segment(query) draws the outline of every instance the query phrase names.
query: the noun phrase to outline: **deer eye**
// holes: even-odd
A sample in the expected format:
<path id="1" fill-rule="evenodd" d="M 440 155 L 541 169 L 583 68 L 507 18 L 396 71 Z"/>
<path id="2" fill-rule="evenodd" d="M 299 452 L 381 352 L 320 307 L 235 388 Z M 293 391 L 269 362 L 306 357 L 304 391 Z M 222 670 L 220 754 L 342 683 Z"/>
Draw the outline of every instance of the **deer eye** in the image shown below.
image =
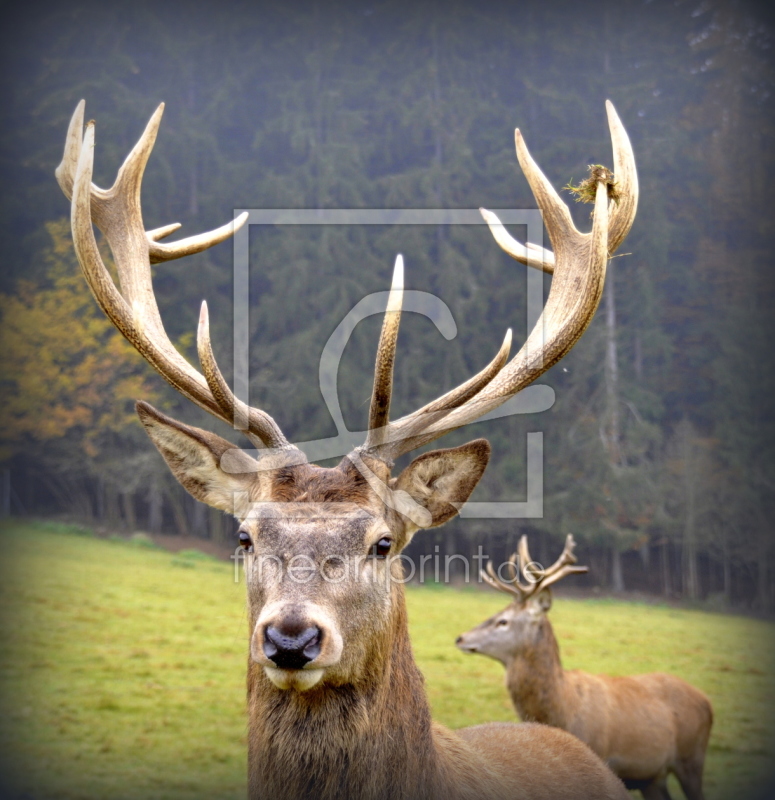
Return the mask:
<path id="1" fill-rule="evenodd" d="M 376 558 L 383 559 L 389 554 L 392 543 L 392 539 L 389 537 L 383 537 L 373 546 L 371 555 Z"/>
<path id="2" fill-rule="evenodd" d="M 240 546 L 246 551 L 251 552 L 252 550 L 252 540 L 250 536 L 247 532 L 243 531 L 239 531 L 238 537 Z"/>
<path id="3" fill-rule="evenodd" d="M 497 621 L 496 626 L 498 628 L 504 628 L 508 626 L 508 620 L 504 619 L 502 619 Z"/>

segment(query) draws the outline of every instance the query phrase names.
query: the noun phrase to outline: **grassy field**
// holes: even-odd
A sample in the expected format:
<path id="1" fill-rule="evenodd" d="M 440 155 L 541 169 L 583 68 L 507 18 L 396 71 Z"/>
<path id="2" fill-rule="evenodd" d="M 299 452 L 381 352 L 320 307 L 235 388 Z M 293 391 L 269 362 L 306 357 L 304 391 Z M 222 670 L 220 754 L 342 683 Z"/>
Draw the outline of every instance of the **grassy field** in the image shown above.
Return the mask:
<path id="1" fill-rule="evenodd" d="M 246 763 L 244 678 L 247 644 L 243 585 L 234 583 L 232 567 L 191 550 L 173 554 L 148 547 L 147 543 L 93 539 L 53 525 L 16 523 L 0 528 L 3 557 L 0 583 L 2 615 L 2 706 L 0 710 L 0 757 L 6 785 L 0 796 L 37 800 L 60 798 L 244 799 Z M 619 675 L 661 669 L 682 676 L 711 695 L 716 718 L 706 771 L 708 800 L 752 798 L 772 768 L 775 745 L 775 625 L 733 616 L 619 602 L 559 600 L 551 612 L 566 666 Z M 492 592 L 427 587 L 408 590 L 412 638 L 436 719 L 452 727 L 515 718 L 503 685 L 503 667 L 483 657 L 461 654 L 453 645 L 455 636 L 504 606 L 503 598 Z"/>

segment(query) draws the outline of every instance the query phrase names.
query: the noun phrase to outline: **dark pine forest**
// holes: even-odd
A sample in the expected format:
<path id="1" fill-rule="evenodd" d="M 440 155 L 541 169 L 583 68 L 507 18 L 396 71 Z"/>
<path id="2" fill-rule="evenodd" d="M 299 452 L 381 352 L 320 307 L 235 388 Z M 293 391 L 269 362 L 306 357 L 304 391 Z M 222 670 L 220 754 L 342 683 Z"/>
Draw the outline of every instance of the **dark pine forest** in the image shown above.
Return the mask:
<path id="1" fill-rule="evenodd" d="M 444 438 L 444 447 L 487 435 L 494 457 L 474 500 L 525 500 L 527 432 L 543 432 L 543 517 L 506 520 L 461 520 L 415 540 L 413 553 L 507 553 L 524 532 L 538 561 L 550 558 L 571 531 L 591 572 L 578 585 L 645 592 L 767 611 L 775 606 L 775 517 L 772 188 L 775 181 L 773 40 L 770 22 L 760 5 L 733 0 L 404 4 L 383 0 L 355 3 L 73 3 L 61 6 L 31 2 L 4 12 L 0 245 L 3 514 L 62 515 L 111 530 L 181 533 L 230 541 L 235 525 L 189 498 L 176 484 L 135 420 L 133 401 L 143 397 L 181 420 L 235 436 L 174 393 L 110 327 L 87 291 L 69 242 L 69 208 L 54 179 L 69 118 L 81 97 L 97 124 L 96 183 L 107 186 L 159 101 L 167 107 L 143 187 L 146 227 L 180 221 L 185 235 L 219 226 L 238 209 L 421 209 L 532 208 L 533 201 L 514 154 L 513 128 L 520 127 L 535 158 L 557 188 L 585 177 L 587 165 L 612 161 L 603 101 L 613 100 L 634 144 L 641 185 L 640 211 L 630 236 L 611 263 L 606 292 L 593 324 L 569 356 L 540 379 L 557 393 L 551 410 L 482 423 Z M 321 350 L 337 325 L 361 298 L 388 288 L 396 252 L 405 255 L 407 288 L 433 293 L 450 307 L 459 335 L 447 342 L 424 316 L 406 314 L 399 342 L 393 416 L 408 413 L 474 373 L 492 357 L 509 326 L 519 347 L 526 329 L 526 269 L 505 256 L 482 225 L 253 226 L 250 235 L 251 402 L 274 416 L 292 441 L 336 435 L 317 382 Z M 232 244 L 155 268 L 156 292 L 170 337 L 193 363 L 200 301 L 207 298 L 218 361 L 231 379 L 233 304 Z M 345 421 L 353 431 L 365 427 L 379 317 L 360 323 L 344 352 L 337 383 Z M 566 196 L 579 226 L 589 226 L 589 209 Z"/>

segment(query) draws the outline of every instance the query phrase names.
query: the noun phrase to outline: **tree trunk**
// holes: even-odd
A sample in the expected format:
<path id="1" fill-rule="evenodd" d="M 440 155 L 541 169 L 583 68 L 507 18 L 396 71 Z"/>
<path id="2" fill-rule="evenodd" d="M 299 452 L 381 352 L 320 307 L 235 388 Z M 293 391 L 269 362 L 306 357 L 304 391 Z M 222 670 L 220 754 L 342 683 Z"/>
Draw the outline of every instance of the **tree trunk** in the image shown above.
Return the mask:
<path id="1" fill-rule="evenodd" d="M 607 560 L 606 556 L 607 550 L 603 548 L 596 547 L 589 553 L 588 560 L 590 567 L 590 572 L 595 582 L 596 586 L 607 586 Z"/>
<path id="2" fill-rule="evenodd" d="M 723 580 L 723 592 L 726 605 L 731 605 L 732 593 L 731 561 L 729 551 L 729 541 L 726 527 L 723 528 L 722 535 L 722 558 Z"/>
<path id="3" fill-rule="evenodd" d="M 640 333 L 637 333 L 634 342 L 634 370 L 637 381 L 641 381 L 643 376 L 642 342 Z"/>
<path id="4" fill-rule="evenodd" d="M 684 556 L 683 560 L 684 572 L 684 595 L 690 599 L 694 600 L 698 599 L 700 595 L 697 565 L 697 555 L 696 544 L 693 537 L 686 539 L 684 545 Z"/>
<path id="5" fill-rule="evenodd" d="M 757 605 L 760 611 L 769 612 L 771 608 L 771 595 L 770 586 L 768 578 L 768 562 L 766 548 L 762 546 L 758 560 Z"/>
<path id="6" fill-rule="evenodd" d="M 100 522 L 104 522 L 105 516 L 105 489 L 104 480 L 98 476 L 96 484 L 96 517 Z"/>
<path id="7" fill-rule="evenodd" d="M 207 509 L 209 518 L 208 521 L 208 526 L 211 540 L 218 542 L 228 542 L 229 519 L 219 510 L 211 507 Z M 236 547 L 236 538 L 234 543 Z"/>
<path id="8" fill-rule="evenodd" d="M 207 506 L 191 497 L 192 508 L 191 506 L 191 533 L 202 538 L 207 538 L 208 533 L 207 526 Z"/>
<path id="9" fill-rule="evenodd" d="M 697 564 L 696 521 L 696 462 L 694 450 L 694 438 L 692 426 L 687 420 L 684 435 L 684 478 L 686 497 L 686 512 L 684 530 L 684 551 L 683 555 L 684 595 L 693 600 L 699 599 L 700 594 Z"/>
<path id="10" fill-rule="evenodd" d="M 670 563 L 669 552 L 670 548 L 669 541 L 665 538 L 662 543 L 661 556 L 661 565 L 663 594 L 667 597 L 672 596 L 672 587 Z"/>
<path id="11" fill-rule="evenodd" d="M 153 483 L 148 492 L 148 502 L 149 506 L 148 513 L 148 528 L 151 533 L 157 534 L 161 532 L 162 526 L 162 508 L 163 500 L 161 492 L 156 483 Z"/>
<path id="12" fill-rule="evenodd" d="M 184 536 L 190 532 L 187 516 L 185 512 L 184 499 L 187 495 L 182 497 L 181 494 L 183 490 L 179 490 L 176 486 L 166 493 L 172 510 L 176 529 L 178 534 Z"/>
<path id="13" fill-rule="evenodd" d="M 1 515 L 8 518 L 11 514 L 11 471 L 8 467 L 2 470 L 2 508 Z"/>
<path id="14" fill-rule="evenodd" d="M 433 163 L 435 167 L 434 188 L 434 195 L 438 208 L 443 207 L 442 189 L 440 183 L 440 177 L 444 161 L 443 143 L 442 139 L 443 117 L 441 92 L 439 76 L 438 42 L 437 27 L 435 20 L 431 23 L 431 62 L 430 66 L 432 91 L 432 106 L 434 113 L 433 125 L 434 135 L 434 152 Z M 436 229 L 437 262 L 441 263 L 443 242 L 446 235 L 446 226 L 440 224 Z"/>
<path id="15" fill-rule="evenodd" d="M 552 563 L 550 559 L 549 550 L 548 536 L 546 532 L 542 531 L 539 536 L 539 562 L 543 567 L 547 567 Z"/>
<path id="16" fill-rule="evenodd" d="M 196 217 L 199 212 L 198 168 L 196 154 L 198 150 L 198 142 L 194 150 L 194 157 L 189 159 L 189 213 L 192 217 Z M 195 115 L 195 102 L 196 98 L 195 91 L 196 83 L 192 74 L 189 78 L 188 104 L 191 120 Z"/>
<path id="17" fill-rule="evenodd" d="M 112 483 L 105 483 L 103 487 L 104 499 L 104 520 L 108 527 L 112 529 L 118 529 L 122 527 L 123 522 L 119 507 L 119 494 L 115 487 Z"/>
<path id="18" fill-rule="evenodd" d="M 130 492 L 121 492 L 121 505 L 126 527 L 130 533 L 135 531 L 137 527 L 134 503 L 134 495 Z"/>
<path id="19" fill-rule="evenodd" d="M 94 509 L 91 495 L 86 487 L 81 486 L 74 489 L 71 496 L 69 505 L 73 508 L 78 518 L 82 519 L 87 523 L 92 523 L 94 519 Z"/>
<path id="20" fill-rule="evenodd" d="M 605 298 L 606 324 L 606 353 L 605 366 L 607 409 L 607 428 L 606 435 L 610 462 L 615 467 L 623 464 L 620 439 L 619 401 L 618 394 L 618 370 L 616 332 L 616 318 L 614 284 L 614 273 L 613 262 L 609 262 L 604 292 Z"/>
<path id="21" fill-rule="evenodd" d="M 616 592 L 625 592 L 625 587 L 622 568 L 622 557 L 621 553 L 617 547 L 614 546 L 611 548 L 612 562 L 611 574 L 612 578 L 612 589 Z"/>
<path id="22" fill-rule="evenodd" d="M 638 547 L 638 552 L 640 556 L 643 566 L 647 574 L 649 573 L 651 560 L 650 542 L 647 540 Z"/>
<path id="23" fill-rule="evenodd" d="M 24 488 L 23 492 L 24 496 L 24 503 L 21 502 L 21 499 L 12 488 L 12 493 L 15 497 L 20 507 L 19 512 L 25 515 L 33 513 L 36 508 L 36 482 L 37 476 L 33 473 L 32 475 L 28 469 L 25 472 Z"/>

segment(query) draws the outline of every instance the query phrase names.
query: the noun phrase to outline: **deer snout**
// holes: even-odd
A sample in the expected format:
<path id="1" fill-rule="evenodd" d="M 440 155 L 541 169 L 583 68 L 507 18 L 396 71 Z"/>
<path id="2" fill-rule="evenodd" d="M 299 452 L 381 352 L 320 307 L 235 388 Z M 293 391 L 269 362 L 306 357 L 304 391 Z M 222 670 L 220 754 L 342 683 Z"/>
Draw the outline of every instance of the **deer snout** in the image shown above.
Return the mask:
<path id="1" fill-rule="evenodd" d="M 328 669 L 339 663 L 343 649 L 343 640 L 337 624 L 328 611 L 319 605 L 308 603 L 290 606 L 282 601 L 264 607 L 257 621 L 251 640 L 251 659 L 263 667 L 266 675 L 278 688 L 306 691 L 319 683 Z"/>
<path id="2" fill-rule="evenodd" d="M 263 650 L 266 657 L 280 669 L 302 669 L 321 654 L 322 630 L 316 625 L 301 628 L 298 623 L 291 621 L 290 623 L 268 626 L 264 632 Z"/>

